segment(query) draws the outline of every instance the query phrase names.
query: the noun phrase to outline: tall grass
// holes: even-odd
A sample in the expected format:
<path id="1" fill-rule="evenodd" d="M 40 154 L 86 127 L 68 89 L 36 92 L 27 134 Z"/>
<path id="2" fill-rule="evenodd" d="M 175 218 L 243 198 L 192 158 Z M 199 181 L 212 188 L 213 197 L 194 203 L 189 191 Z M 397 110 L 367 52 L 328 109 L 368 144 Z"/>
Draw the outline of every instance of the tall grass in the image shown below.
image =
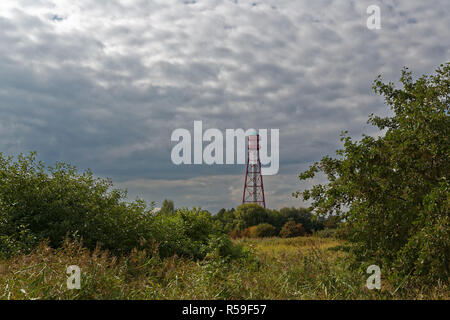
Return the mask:
<path id="1" fill-rule="evenodd" d="M 51 249 L 46 243 L 41 243 L 34 251 L 27 255 L 21 255 L 0 261 L 0 299 L 406 299 L 448 299 L 448 288 L 438 284 L 433 289 L 409 288 L 407 283 L 401 288 L 392 288 L 387 280 L 383 278 L 381 291 L 365 289 L 367 274 L 352 267 L 352 260 L 348 253 L 335 249 L 344 243 L 334 239 L 325 239 L 310 237 L 286 239 L 272 238 L 239 240 L 235 241 L 246 248 L 247 254 L 237 259 L 229 259 L 214 255 L 208 255 L 205 259 L 196 261 L 191 259 L 179 257 L 160 258 L 157 252 L 135 251 L 119 257 L 98 249 L 91 251 L 83 248 L 81 244 L 66 240 L 60 249 Z M 70 265 L 78 265 L 82 270 L 80 290 L 68 290 L 66 286 L 66 268 Z"/>

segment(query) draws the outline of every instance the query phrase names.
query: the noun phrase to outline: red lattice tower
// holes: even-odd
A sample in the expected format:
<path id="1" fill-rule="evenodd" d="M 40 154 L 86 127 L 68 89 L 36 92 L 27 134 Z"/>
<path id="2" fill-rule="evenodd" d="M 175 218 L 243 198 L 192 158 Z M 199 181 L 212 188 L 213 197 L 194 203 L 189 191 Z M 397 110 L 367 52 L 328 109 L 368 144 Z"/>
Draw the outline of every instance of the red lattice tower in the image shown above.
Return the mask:
<path id="1" fill-rule="evenodd" d="M 266 208 L 264 191 L 263 180 L 261 172 L 261 165 L 259 152 L 260 148 L 259 140 L 259 136 L 257 133 L 248 136 L 248 150 L 246 171 L 243 198 L 242 204 L 249 203 L 254 203 L 258 204 L 263 207 Z"/>

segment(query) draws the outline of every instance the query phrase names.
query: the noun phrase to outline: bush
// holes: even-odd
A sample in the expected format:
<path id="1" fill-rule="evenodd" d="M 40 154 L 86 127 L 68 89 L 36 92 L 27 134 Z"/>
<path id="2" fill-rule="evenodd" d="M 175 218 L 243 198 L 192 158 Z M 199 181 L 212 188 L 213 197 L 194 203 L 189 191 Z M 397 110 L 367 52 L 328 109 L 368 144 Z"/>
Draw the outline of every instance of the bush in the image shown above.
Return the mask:
<path id="1" fill-rule="evenodd" d="M 320 172 L 328 177 L 328 183 L 316 185 L 302 192 L 303 201 L 313 200 L 311 209 L 321 216 L 332 214 L 345 220 L 344 228 L 347 238 L 354 242 L 352 249 L 358 259 L 366 265 L 377 264 L 394 274 L 399 286 L 406 278 L 414 278 L 421 283 L 448 283 L 450 278 L 450 125 L 449 97 L 450 93 L 450 62 L 436 69 L 436 74 L 429 76 L 425 75 L 414 81 L 411 72 L 404 68 L 400 80 L 403 88 L 396 88 L 393 83 L 383 83 L 380 76 L 375 82 L 373 88 L 375 92 L 383 96 L 392 116 L 382 117 L 371 115 L 368 122 L 379 129 L 380 134 L 373 136 L 364 135 L 360 141 L 354 141 L 343 133 L 343 149 L 337 151 L 337 158 L 325 156 L 300 175 L 301 180 L 312 179 Z"/>
<path id="2" fill-rule="evenodd" d="M 92 250 L 98 246 L 115 254 L 129 253 L 135 248 L 139 250 L 158 248 L 160 255 L 165 256 L 177 255 L 198 258 L 204 257 L 211 249 L 211 238 L 224 234 L 219 223 L 213 220 L 209 212 L 199 209 L 179 209 L 174 215 L 158 214 L 142 200 L 126 202 L 126 191 L 112 188 L 112 183 L 109 179 L 94 178 L 90 170 L 80 174 L 70 164 L 58 163 L 53 167 L 46 168 L 41 161 L 37 163 L 34 152 L 27 156 L 19 155 L 16 162 L 12 157 L 5 158 L 0 152 L 0 252 L 5 255 L 28 251 L 37 243 L 48 239 L 50 247 L 59 248 L 67 235 L 70 239 L 81 240 L 84 246 Z"/>
<path id="3" fill-rule="evenodd" d="M 27 254 L 31 252 L 34 247 L 39 243 L 36 238 L 27 228 L 19 228 L 18 232 L 12 235 L 8 235 L 0 231 L 0 258 L 7 258 L 16 255 L 23 254 Z"/>
<path id="4" fill-rule="evenodd" d="M 284 238 L 303 236 L 305 235 L 305 231 L 302 225 L 303 224 L 297 224 L 293 221 L 289 221 L 285 223 L 280 232 L 280 236 Z"/>
<path id="5" fill-rule="evenodd" d="M 230 233 L 232 237 L 237 237 L 246 229 L 264 223 L 270 224 L 276 228 L 276 233 L 278 234 L 283 226 L 287 221 L 292 220 L 296 223 L 301 223 L 306 233 L 311 233 L 315 231 L 323 229 L 326 221 L 329 228 L 330 227 L 335 227 L 338 221 L 333 218 L 328 219 L 318 216 L 313 216 L 311 209 L 303 208 L 286 207 L 279 210 L 266 209 L 256 204 L 243 204 L 238 207 L 237 210 L 231 209 L 232 210 L 221 209 L 217 214 L 213 216 L 214 220 L 221 222 L 223 228 L 226 232 Z M 249 236 L 245 234 L 249 231 L 245 231 L 243 235 Z"/>
<path id="6" fill-rule="evenodd" d="M 256 238 L 271 237 L 276 235 L 276 228 L 273 226 L 267 223 L 264 223 L 248 228 L 248 236 L 252 238 Z"/>
<path id="7" fill-rule="evenodd" d="M 306 233 L 311 233 L 314 231 L 323 229 L 325 220 L 321 217 L 314 217 L 310 209 L 304 208 L 298 208 L 292 207 L 290 208 L 286 207 L 281 209 L 280 208 L 278 223 L 273 225 L 278 225 L 278 231 L 281 231 L 281 229 L 285 224 L 287 222 L 291 220 L 295 222 L 296 224 L 301 223 Z"/>
<path id="8" fill-rule="evenodd" d="M 276 235 L 276 228 L 270 224 L 266 223 L 262 223 L 264 224 L 258 224 L 260 225 L 256 226 L 256 236 L 259 237 L 271 237 Z"/>
<path id="9" fill-rule="evenodd" d="M 242 258 L 247 257 L 248 253 L 242 245 L 234 245 L 228 236 L 224 234 L 218 235 L 212 235 L 209 239 L 208 245 L 203 246 L 203 250 L 205 254 L 205 257 L 213 259 L 221 257 L 231 259 Z"/>
<path id="10" fill-rule="evenodd" d="M 35 237 L 37 242 L 48 239 L 52 247 L 59 247 L 67 234 L 73 238 L 83 238 L 84 245 L 92 249 L 99 245 L 104 248 L 116 252 L 130 251 L 134 247 L 139 247 L 140 240 L 147 237 L 147 226 L 151 219 L 152 208 L 149 209 L 143 201 L 125 202 L 126 192 L 118 189 L 111 189 L 112 185 L 111 181 L 106 179 L 94 178 L 92 172 L 88 171 L 81 174 L 77 173 L 75 167 L 68 164 L 58 163 L 53 167 L 46 168 L 42 162 L 36 161 L 34 152 L 27 156 L 19 155 L 17 161 L 13 161 L 12 157 L 5 158 L 0 153 L 0 228 L 3 234 L 14 238 L 21 229 L 25 228 Z"/>
<path id="11" fill-rule="evenodd" d="M 236 222 L 236 226 L 235 227 L 239 230 L 243 230 L 252 226 L 258 225 L 258 224 L 266 222 L 268 218 L 268 211 L 264 208 L 257 204 L 241 204 L 234 213 Z"/>

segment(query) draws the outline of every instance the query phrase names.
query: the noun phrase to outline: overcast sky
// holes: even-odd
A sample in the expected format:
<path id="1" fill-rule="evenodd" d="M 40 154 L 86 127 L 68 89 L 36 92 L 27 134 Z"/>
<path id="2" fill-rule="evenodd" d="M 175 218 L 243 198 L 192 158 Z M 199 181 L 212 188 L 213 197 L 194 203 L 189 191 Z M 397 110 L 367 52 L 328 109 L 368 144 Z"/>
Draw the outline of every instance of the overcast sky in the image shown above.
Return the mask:
<path id="1" fill-rule="evenodd" d="M 111 177 L 118 187 L 127 188 L 131 200 L 137 196 L 160 205 L 164 198 L 174 199 L 176 206 L 201 206 L 215 213 L 218 209 L 236 207 L 241 202 L 245 169 L 244 165 L 212 166 L 175 166 L 171 161 L 171 132 L 179 127 L 193 131 L 193 120 L 202 120 L 204 128 L 280 129 L 280 170 L 278 175 L 265 177 L 267 207 L 302 206 L 302 201 L 291 197 L 291 193 L 308 186 L 297 179 L 298 174 L 324 155 L 332 155 L 340 146 L 339 133 L 345 129 L 357 140 L 363 133 L 376 134 L 366 123 L 369 113 L 384 115 L 387 111 L 382 99 L 372 92 L 372 82 L 380 73 L 386 81 L 398 81 L 403 65 L 409 67 L 416 76 L 434 71 L 440 64 L 450 60 L 450 2 L 446 0 L 357 0 L 252 0 L 0 0 L 0 152 L 9 155 L 32 151 L 38 151 L 38 158 L 50 165 L 57 161 L 71 162 L 81 170 L 91 168 L 97 176 Z M 369 30 L 366 25 L 368 5 L 378 5 L 381 10 L 381 30 Z"/>

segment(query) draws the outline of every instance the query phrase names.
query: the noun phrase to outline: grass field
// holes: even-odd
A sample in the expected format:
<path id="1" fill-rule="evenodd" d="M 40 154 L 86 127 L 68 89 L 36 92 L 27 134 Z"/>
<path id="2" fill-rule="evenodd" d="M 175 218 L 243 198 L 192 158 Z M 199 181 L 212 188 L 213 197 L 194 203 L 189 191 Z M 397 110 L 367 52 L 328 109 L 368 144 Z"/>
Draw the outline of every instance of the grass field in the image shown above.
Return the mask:
<path id="1" fill-rule="evenodd" d="M 439 285 L 426 291 L 407 288 L 407 284 L 398 288 L 391 287 L 387 281 L 382 280 L 382 290 L 369 290 L 365 287 L 367 275 L 353 266 L 348 253 L 340 249 L 344 243 L 336 239 L 309 237 L 301 237 L 286 239 L 275 238 L 234 240 L 249 251 L 246 257 L 232 261 L 211 257 L 198 261 L 176 257 L 161 259 L 155 254 L 151 259 L 145 252 L 136 252 L 124 257 L 114 257 L 103 251 L 98 250 L 91 252 L 82 248 L 79 244 L 68 242 L 60 250 L 54 250 L 43 244 L 29 255 L 24 255 L 0 261 L 0 299 L 406 299 L 448 299 L 448 288 Z M 78 265 L 81 269 L 81 290 L 68 290 L 66 286 L 66 268 L 70 265 Z"/>

